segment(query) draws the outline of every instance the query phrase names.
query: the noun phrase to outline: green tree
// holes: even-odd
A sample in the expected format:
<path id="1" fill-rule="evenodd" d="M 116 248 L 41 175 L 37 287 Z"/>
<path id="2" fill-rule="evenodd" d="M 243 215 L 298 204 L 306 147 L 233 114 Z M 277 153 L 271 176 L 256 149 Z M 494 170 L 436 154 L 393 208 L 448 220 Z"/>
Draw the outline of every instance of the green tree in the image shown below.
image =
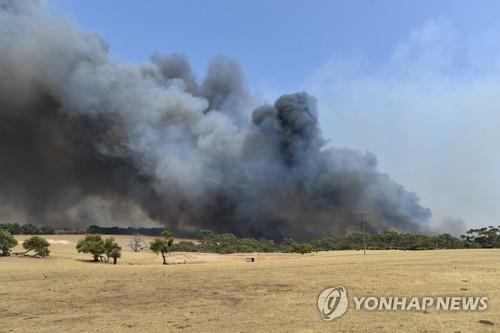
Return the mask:
<path id="1" fill-rule="evenodd" d="M 122 249 L 114 240 L 114 238 L 110 237 L 111 238 L 107 238 L 104 242 L 104 253 L 105 253 L 107 257 L 107 261 L 109 262 L 110 258 L 113 258 L 113 264 L 117 264 L 117 259 L 121 257 L 121 249 Z"/>
<path id="2" fill-rule="evenodd" d="M 444 234 L 440 234 L 436 236 L 435 235 L 436 243 L 437 247 L 440 248 L 452 249 L 459 248 L 463 248 L 464 246 L 463 242 L 457 238 L 449 234 L 445 233 Z"/>
<path id="3" fill-rule="evenodd" d="M 47 235 L 51 235 L 55 234 L 55 229 L 53 227 L 46 225 L 44 225 L 40 227 L 40 234 Z"/>
<path id="4" fill-rule="evenodd" d="M 171 251 L 174 252 L 197 252 L 198 250 L 198 245 L 190 241 L 180 241 L 179 243 L 175 244 L 172 245 L 172 247 Z"/>
<path id="5" fill-rule="evenodd" d="M 105 253 L 105 249 L 104 242 L 100 235 L 95 234 L 93 235 L 88 235 L 83 239 L 79 240 L 76 246 L 78 252 L 86 253 L 90 253 L 93 257 L 93 262 L 97 262 L 101 259 L 103 254 Z"/>
<path id="6" fill-rule="evenodd" d="M 31 251 L 35 252 L 34 256 L 45 257 L 49 255 L 50 253 L 49 247 L 50 245 L 47 240 L 38 236 L 32 236 L 31 238 L 25 239 L 23 243 L 23 248 L 27 251 L 23 254 L 26 254 Z"/>
<path id="7" fill-rule="evenodd" d="M 18 242 L 17 241 L 7 230 L 1 229 L 0 230 L 0 255 L 5 256 L 6 256 L 10 255 L 11 251 L 12 248 L 16 246 Z"/>
<path id="8" fill-rule="evenodd" d="M 8 223 L 4 224 L 0 224 L 0 229 L 2 229 L 6 230 L 12 235 L 17 235 L 21 233 L 21 227 L 19 223 Z"/>
<path id="9" fill-rule="evenodd" d="M 464 242 L 466 247 L 471 248 L 477 247 L 484 248 L 489 248 L 500 247 L 500 229 L 492 226 L 476 229 L 471 229 L 467 231 L 465 235 L 462 235 L 462 239 Z"/>
<path id="10" fill-rule="evenodd" d="M 216 248 L 218 244 L 217 243 L 217 237 L 219 236 L 210 230 L 204 229 L 199 232 L 200 243 L 203 247 L 210 248 Z"/>
<path id="11" fill-rule="evenodd" d="M 313 251 L 313 247 L 311 245 L 307 243 L 303 243 L 291 242 L 288 246 L 287 252 L 299 253 L 301 254 L 310 253 Z"/>
<path id="12" fill-rule="evenodd" d="M 113 264 L 115 264 L 117 263 L 117 259 L 121 257 L 121 247 L 117 247 L 119 248 L 115 248 L 110 252 L 109 257 L 113 258 Z"/>
<path id="13" fill-rule="evenodd" d="M 21 226 L 21 232 L 25 235 L 35 235 L 40 233 L 40 231 L 38 227 L 36 225 L 32 224 L 25 224 Z"/>
<path id="14" fill-rule="evenodd" d="M 164 230 L 162 234 L 163 238 L 158 238 L 151 242 L 150 243 L 150 249 L 156 254 L 161 254 L 163 259 L 163 264 L 165 265 L 167 264 L 166 259 L 166 257 L 170 251 L 171 251 L 174 239 L 173 238 L 173 234 L 168 230 Z"/>

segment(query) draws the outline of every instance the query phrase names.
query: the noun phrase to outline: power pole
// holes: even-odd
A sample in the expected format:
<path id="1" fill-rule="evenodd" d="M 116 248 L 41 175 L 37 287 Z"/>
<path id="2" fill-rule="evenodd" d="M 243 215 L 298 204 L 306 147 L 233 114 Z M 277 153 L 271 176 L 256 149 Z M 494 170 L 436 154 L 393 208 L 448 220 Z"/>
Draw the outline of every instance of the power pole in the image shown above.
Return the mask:
<path id="1" fill-rule="evenodd" d="M 359 214 L 361 215 L 361 219 L 363 238 L 363 254 L 366 255 L 366 239 L 365 224 L 364 215 L 366 214 L 366 210 L 361 210 L 359 211 L 355 211 L 351 213 L 355 214 Z"/>
<path id="2" fill-rule="evenodd" d="M 361 212 L 361 219 L 362 225 L 363 239 L 364 255 L 366 255 L 366 244 L 365 227 L 364 216 L 364 212 Z"/>

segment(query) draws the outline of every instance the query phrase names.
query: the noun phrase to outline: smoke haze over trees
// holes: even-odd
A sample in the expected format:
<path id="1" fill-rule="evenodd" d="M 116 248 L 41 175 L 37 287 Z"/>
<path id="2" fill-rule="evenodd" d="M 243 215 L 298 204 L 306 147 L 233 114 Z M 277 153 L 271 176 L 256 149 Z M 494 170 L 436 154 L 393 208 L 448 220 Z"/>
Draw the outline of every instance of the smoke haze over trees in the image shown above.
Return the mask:
<path id="1" fill-rule="evenodd" d="M 375 154 L 331 147 L 319 129 L 315 98 L 304 92 L 281 96 L 274 103 L 263 105 L 246 89 L 243 73 L 237 61 L 218 56 L 210 63 L 204 79 L 198 79 L 184 56 L 153 54 L 150 63 L 138 64 L 116 63 L 109 58 L 105 41 L 97 35 L 84 31 L 68 18 L 55 15 L 36 1 L 0 1 L 0 175 L 0 218 L 38 224 L 86 226 L 91 225 L 163 225 L 178 234 L 193 232 L 201 228 L 279 240 L 288 237 L 300 238 L 334 234 L 344 234 L 359 225 L 358 216 L 352 213 L 362 209 L 370 212 L 368 230 L 394 229 L 404 231 L 425 230 L 431 211 L 421 206 L 417 196 L 378 171 Z"/>

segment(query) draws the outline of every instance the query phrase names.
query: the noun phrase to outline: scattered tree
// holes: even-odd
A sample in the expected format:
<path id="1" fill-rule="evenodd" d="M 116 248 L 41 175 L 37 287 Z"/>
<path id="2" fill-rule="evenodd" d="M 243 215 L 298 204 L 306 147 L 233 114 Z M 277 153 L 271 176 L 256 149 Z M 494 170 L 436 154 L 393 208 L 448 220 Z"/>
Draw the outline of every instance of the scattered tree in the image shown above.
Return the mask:
<path id="1" fill-rule="evenodd" d="M 130 248 L 135 252 L 139 252 L 147 247 L 147 243 L 139 233 L 136 233 L 133 238 L 129 243 Z"/>
<path id="2" fill-rule="evenodd" d="M 161 254 L 163 259 L 163 264 L 165 265 L 167 264 L 166 259 L 166 257 L 171 250 L 172 249 L 173 241 L 173 234 L 168 230 L 164 230 L 162 234 L 163 238 L 158 238 L 151 242 L 150 243 L 150 249 L 156 254 Z"/>
<path id="3" fill-rule="evenodd" d="M 107 258 L 107 262 L 109 262 L 110 258 L 113 258 L 113 264 L 117 264 L 117 259 L 121 257 L 121 248 L 114 240 L 114 238 L 110 237 L 111 238 L 107 238 L 104 242 L 104 254 L 105 252 Z"/>
<path id="4" fill-rule="evenodd" d="M 85 239 L 79 240 L 76 246 L 78 252 L 86 253 L 90 253 L 93 257 L 94 262 L 102 261 L 103 259 L 102 255 L 105 253 L 105 249 L 104 242 L 101 235 L 96 234 L 94 235 L 86 235 Z"/>
<path id="5" fill-rule="evenodd" d="M 18 242 L 17 241 L 11 234 L 11 233 L 6 230 L 2 229 L 0 229 L 0 255 L 5 256 L 9 256 L 11 252 L 11 249 L 16 246 Z"/>
<path id="6" fill-rule="evenodd" d="M 117 259 L 121 257 L 121 247 L 117 247 L 119 248 L 115 248 L 110 252 L 109 257 L 113 258 L 113 264 L 115 264 L 117 263 Z"/>
<path id="7" fill-rule="evenodd" d="M 26 250 L 25 255 L 31 251 L 35 252 L 34 256 L 45 257 L 47 257 L 50 253 L 49 247 L 50 245 L 47 240 L 38 236 L 33 236 L 29 238 L 24 240 L 23 244 L 23 248 Z"/>

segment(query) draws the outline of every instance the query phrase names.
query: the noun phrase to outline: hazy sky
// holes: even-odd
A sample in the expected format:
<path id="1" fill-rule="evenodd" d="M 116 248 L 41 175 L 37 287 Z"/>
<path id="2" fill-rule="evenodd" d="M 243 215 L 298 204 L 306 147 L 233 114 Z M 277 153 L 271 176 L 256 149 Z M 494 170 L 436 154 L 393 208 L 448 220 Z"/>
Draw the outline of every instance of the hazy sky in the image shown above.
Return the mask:
<path id="1" fill-rule="evenodd" d="M 500 2 L 496 1 L 284 1 L 203 1 L 69 0 L 48 0 L 55 11 L 63 11 L 74 17 L 85 29 L 97 32 L 109 43 L 111 57 L 119 61 L 145 62 L 153 52 L 167 53 L 176 52 L 186 54 L 201 77 L 208 60 L 218 53 L 238 59 L 246 73 L 248 84 L 253 91 L 271 99 L 282 93 L 306 89 L 318 97 L 323 131 L 333 145 L 373 151 L 378 157 L 380 169 L 420 196 L 422 203 L 434 211 L 433 224 L 440 225 L 444 217 L 461 218 L 470 227 L 500 224 L 500 156 L 497 151 L 500 133 Z"/>

